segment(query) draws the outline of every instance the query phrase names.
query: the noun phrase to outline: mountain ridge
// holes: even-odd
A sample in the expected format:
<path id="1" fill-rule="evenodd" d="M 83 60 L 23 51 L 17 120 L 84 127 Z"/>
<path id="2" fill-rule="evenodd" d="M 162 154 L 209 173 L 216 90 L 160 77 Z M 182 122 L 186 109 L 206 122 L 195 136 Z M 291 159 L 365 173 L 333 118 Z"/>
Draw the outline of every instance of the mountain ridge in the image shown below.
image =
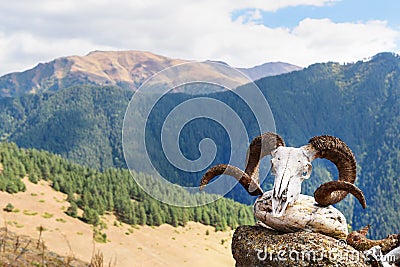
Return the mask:
<path id="1" fill-rule="evenodd" d="M 184 63 L 189 61 L 173 59 L 147 52 L 137 51 L 93 51 L 84 56 L 70 56 L 57 58 L 47 63 L 40 63 L 34 68 L 21 72 L 10 73 L 0 77 L 0 96 L 15 96 L 27 93 L 34 93 L 46 91 L 55 91 L 62 87 L 67 87 L 75 84 L 86 83 L 96 85 L 116 85 L 133 89 L 137 89 L 143 81 L 155 73 L 169 66 Z"/>
<path id="2" fill-rule="evenodd" d="M 102 86 L 112 85 L 132 90 L 137 90 L 144 81 L 165 68 L 181 64 L 196 61 L 181 59 L 176 59 L 144 51 L 126 50 L 128 51 L 93 51 L 84 56 L 69 56 L 57 58 L 49 62 L 39 64 L 33 68 L 25 71 L 10 73 L 0 77 L 0 97 L 12 97 L 24 94 L 33 94 L 48 91 L 55 91 L 67 87 L 83 83 L 88 84 Z M 299 69 L 299 67 L 285 63 L 267 63 L 262 65 L 253 67 L 249 69 L 243 68 L 238 69 L 254 80 L 262 77 L 284 73 Z M 213 70 L 206 70 L 202 69 L 196 72 L 206 72 L 205 75 L 212 75 Z M 209 60 L 209 62 L 221 62 Z M 216 74 L 220 75 L 217 70 Z"/>
<path id="3" fill-rule="evenodd" d="M 302 70 L 303 68 L 292 64 L 278 61 L 276 62 L 269 62 L 249 68 L 237 68 L 237 69 L 245 74 L 254 81 L 258 80 L 265 77 L 273 76 L 292 72 Z"/>

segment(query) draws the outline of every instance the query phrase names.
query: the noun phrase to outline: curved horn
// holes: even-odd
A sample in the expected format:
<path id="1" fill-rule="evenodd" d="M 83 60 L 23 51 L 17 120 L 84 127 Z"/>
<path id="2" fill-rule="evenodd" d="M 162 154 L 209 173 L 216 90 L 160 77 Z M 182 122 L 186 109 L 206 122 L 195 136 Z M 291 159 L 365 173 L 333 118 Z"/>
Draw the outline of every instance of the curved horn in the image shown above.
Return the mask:
<path id="1" fill-rule="evenodd" d="M 245 173 L 247 173 L 251 178 L 259 183 L 259 164 L 261 159 L 268 155 L 279 146 L 285 146 L 285 143 L 282 137 L 277 134 L 269 132 L 263 134 L 254 138 L 250 144 L 249 148 L 247 152 L 247 165 L 245 169 Z"/>
<path id="2" fill-rule="evenodd" d="M 339 138 L 332 136 L 322 135 L 324 136 L 315 136 L 309 140 L 309 145 L 314 154 L 314 158 L 324 158 L 329 160 L 336 165 L 339 173 L 339 177 L 337 181 L 332 181 L 321 185 L 314 193 L 315 200 L 321 205 L 325 206 L 337 203 L 344 199 L 347 195 L 349 193 L 353 194 L 359 201 L 361 205 L 365 208 L 366 204 L 365 198 L 362 191 L 354 185 L 356 178 L 356 160 L 350 148 Z"/>
<path id="3" fill-rule="evenodd" d="M 246 173 L 234 166 L 225 164 L 221 164 L 213 167 L 208 170 L 203 176 L 200 185 L 200 190 L 202 190 L 206 184 L 216 176 L 224 174 L 236 178 L 239 182 L 246 190 L 251 195 L 255 196 L 264 194 L 258 183 L 254 180 Z"/>
<path id="4" fill-rule="evenodd" d="M 217 165 L 209 169 L 203 176 L 200 183 L 200 190 L 201 190 L 216 176 L 223 174 L 232 176 L 238 180 L 250 195 L 254 195 L 254 196 L 263 194 L 262 188 L 261 190 L 258 177 L 260 160 L 278 147 L 285 145 L 284 141 L 278 134 L 267 132 L 255 138 L 254 138 L 249 147 L 247 154 L 247 165 L 244 171 L 234 166 L 223 164 Z"/>

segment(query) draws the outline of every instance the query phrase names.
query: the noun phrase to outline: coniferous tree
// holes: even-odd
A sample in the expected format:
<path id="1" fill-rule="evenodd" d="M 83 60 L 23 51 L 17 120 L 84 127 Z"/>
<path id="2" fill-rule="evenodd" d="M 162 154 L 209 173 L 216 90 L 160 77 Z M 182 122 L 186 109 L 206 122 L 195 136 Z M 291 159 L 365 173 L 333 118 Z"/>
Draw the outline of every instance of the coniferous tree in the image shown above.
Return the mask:
<path id="1" fill-rule="evenodd" d="M 82 219 L 86 222 L 90 224 L 97 225 L 100 221 L 99 216 L 96 210 L 92 209 L 88 207 L 87 206 L 84 210 L 82 217 Z"/>
<path id="2" fill-rule="evenodd" d="M 138 223 L 141 225 L 146 225 L 147 221 L 147 216 L 145 210 L 143 206 L 140 206 L 139 208 L 138 219 Z"/>
<path id="3" fill-rule="evenodd" d="M 69 206 L 66 212 L 66 214 L 74 218 L 76 218 L 78 214 L 78 209 L 77 205 L 73 200 L 70 204 L 70 208 Z"/>

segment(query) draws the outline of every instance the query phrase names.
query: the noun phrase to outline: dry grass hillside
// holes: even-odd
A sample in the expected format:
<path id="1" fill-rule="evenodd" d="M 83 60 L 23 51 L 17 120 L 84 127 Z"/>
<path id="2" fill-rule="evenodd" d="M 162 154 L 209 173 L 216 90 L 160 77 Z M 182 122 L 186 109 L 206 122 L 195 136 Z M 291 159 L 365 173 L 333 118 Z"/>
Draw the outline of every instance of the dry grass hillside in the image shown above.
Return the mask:
<path id="1" fill-rule="evenodd" d="M 79 260 L 70 255 L 61 256 L 49 250 L 40 237 L 34 238 L 28 236 L 18 235 L 7 229 L 9 228 L 6 223 L 4 227 L 0 229 L 0 266 L 23 267 L 33 266 L 62 267 L 87 267 L 89 264 Z M 98 253 L 93 256 L 93 263 L 98 259 L 101 259 L 102 255 Z M 100 267 L 93 264 L 90 267 Z"/>
<path id="2" fill-rule="evenodd" d="M 138 51 L 95 51 L 83 56 L 73 56 L 61 57 L 45 63 L 41 63 L 32 69 L 21 72 L 11 73 L 0 77 L 0 97 L 12 97 L 22 95 L 28 93 L 33 94 L 48 91 L 54 91 L 64 88 L 76 85 L 88 84 L 100 86 L 114 85 L 133 90 L 138 89 L 148 78 L 161 71 L 169 67 L 184 63 L 192 62 L 188 60 L 174 59 L 148 52 Z M 211 66 L 205 66 L 193 65 L 170 74 L 168 80 L 173 79 L 174 81 L 181 80 L 184 84 L 188 79 L 191 81 L 209 81 L 212 77 L 211 81 L 231 85 L 233 90 L 236 86 L 250 82 L 241 75 L 235 72 L 223 70 L 220 66 L 214 64 Z M 157 81 L 156 86 L 165 84 L 165 76 L 161 80 Z M 186 90 L 183 87 L 174 91 L 182 92 Z"/>
<path id="3" fill-rule="evenodd" d="M 184 63 L 189 61 L 177 59 L 173 59 L 158 55 L 149 52 L 135 51 L 94 51 L 85 56 L 75 56 L 64 58 L 72 62 L 70 69 L 70 73 L 86 76 L 91 81 L 101 85 L 105 84 L 110 84 L 115 85 L 121 83 L 131 84 L 132 88 L 137 88 L 141 83 L 152 75 L 168 67 L 179 64 Z M 62 77 L 64 69 L 61 68 L 57 70 L 58 78 L 65 78 Z"/>
<path id="4" fill-rule="evenodd" d="M 94 242 L 94 232 L 92 226 L 84 223 L 80 220 L 69 217 L 64 212 L 69 205 L 64 194 L 54 191 L 44 180 L 35 185 L 24 178 L 27 190 L 13 195 L 0 191 L 0 218 L 7 227 L 8 231 L 21 235 L 25 235 L 36 240 L 40 239 L 49 251 L 53 251 L 62 257 L 76 258 L 89 263 L 95 251 L 103 254 L 105 266 L 150 266 L 234 266 L 230 248 L 232 231 L 220 232 L 215 232 L 214 228 L 197 223 L 190 222 L 184 227 L 175 228 L 169 225 L 163 225 L 159 227 L 139 226 L 131 226 L 119 222 L 110 214 L 102 217 L 103 227 L 97 231 Z M 7 212 L 2 209 L 10 202 L 13 206 L 13 212 Z"/>

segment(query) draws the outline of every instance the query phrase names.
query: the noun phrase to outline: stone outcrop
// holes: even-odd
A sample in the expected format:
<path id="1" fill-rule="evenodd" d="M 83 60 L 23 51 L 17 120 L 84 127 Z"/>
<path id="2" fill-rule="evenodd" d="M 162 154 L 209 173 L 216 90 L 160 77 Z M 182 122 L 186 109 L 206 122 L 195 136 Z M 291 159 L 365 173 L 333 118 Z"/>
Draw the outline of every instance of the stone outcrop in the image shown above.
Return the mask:
<path id="1" fill-rule="evenodd" d="M 282 233 L 257 225 L 255 226 L 239 226 L 234 233 L 232 243 L 232 250 L 233 256 L 236 261 L 236 267 L 263 266 L 355 266 L 360 267 L 367 266 L 366 259 L 363 253 L 356 250 L 347 244 L 345 240 L 337 239 L 318 233 L 303 231 L 292 233 Z"/>

